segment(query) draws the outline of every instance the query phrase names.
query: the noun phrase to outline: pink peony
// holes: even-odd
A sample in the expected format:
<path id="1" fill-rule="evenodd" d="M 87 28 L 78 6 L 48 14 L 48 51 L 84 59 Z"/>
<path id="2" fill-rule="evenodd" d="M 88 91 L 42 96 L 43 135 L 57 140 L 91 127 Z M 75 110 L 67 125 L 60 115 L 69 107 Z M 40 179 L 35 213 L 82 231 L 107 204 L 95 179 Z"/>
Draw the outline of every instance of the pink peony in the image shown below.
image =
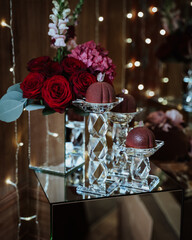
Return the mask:
<path id="1" fill-rule="evenodd" d="M 108 57 L 108 52 L 103 48 L 102 48 L 93 41 L 88 41 L 90 42 L 87 42 L 77 46 L 76 48 L 71 51 L 71 55 L 70 53 L 69 56 L 77 59 L 83 62 L 86 66 L 91 72 L 96 74 L 100 72 L 106 74 L 108 78 L 111 82 L 114 80 L 115 74 L 115 66 L 112 62 L 111 58 Z"/>

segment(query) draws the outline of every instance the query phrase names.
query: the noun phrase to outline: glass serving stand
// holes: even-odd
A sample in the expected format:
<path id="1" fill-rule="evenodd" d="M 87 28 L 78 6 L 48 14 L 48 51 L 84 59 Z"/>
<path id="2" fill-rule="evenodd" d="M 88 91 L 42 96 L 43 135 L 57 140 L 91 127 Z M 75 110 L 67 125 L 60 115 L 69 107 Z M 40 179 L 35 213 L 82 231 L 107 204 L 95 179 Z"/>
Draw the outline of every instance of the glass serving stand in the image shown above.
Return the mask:
<path id="1" fill-rule="evenodd" d="M 88 135 L 87 146 L 87 151 L 88 155 L 87 159 L 89 164 L 85 164 L 89 167 L 85 171 L 85 175 L 88 174 L 88 182 L 83 183 L 85 184 L 77 186 L 77 191 L 79 194 L 88 193 L 94 195 L 108 196 L 112 194 L 112 192 L 118 187 L 119 181 L 107 181 L 108 169 L 106 163 L 106 158 L 108 149 L 107 145 L 106 134 L 108 130 L 108 122 L 107 115 L 105 112 L 109 111 L 124 99 L 117 97 L 115 102 L 109 103 L 90 103 L 83 100 L 79 100 L 73 101 L 73 104 L 86 112 L 90 112 L 87 122 Z"/>
<path id="2" fill-rule="evenodd" d="M 122 187 L 126 187 L 132 189 L 132 191 L 136 191 L 140 190 L 145 191 L 151 191 L 158 185 L 159 181 L 160 181 L 158 176 L 153 175 L 149 174 L 150 170 L 151 170 L 149 158 L 152 155 L 164 145 L 164 141 L 156 140 L 156 145 L 154 148 L 142 149 L 124 147 L 124 151 L 126 152 L 128 165 L 130 166 L 128 178 L 124 178 L 121 184 Z"/>
<path id="3" fill-rule="evenodd" d="M 109 156 L 108 158 L 109 164 L 108 162 L 109 166 L 110 164 L 108 176 L 113 177 L 120 176 L 125 174 L 125 170 L 127 170 L 126 163 L 127 163 L 124 156 L 123 152 L 121 148 L 124 144 L 129 130 L 129 124 L 137 114 L 141 113 L 144 109 L 140 107 L 136 109 L 136 112 L 129 113 L 125 113 L 113 112 L 111 111 L 106 114 L 108 114 L 108 118 L 112 123 L 113 124 L 112 129 L 112 143 L 113 141 L 112 149 L 110 154 L 111 158 Z"/>

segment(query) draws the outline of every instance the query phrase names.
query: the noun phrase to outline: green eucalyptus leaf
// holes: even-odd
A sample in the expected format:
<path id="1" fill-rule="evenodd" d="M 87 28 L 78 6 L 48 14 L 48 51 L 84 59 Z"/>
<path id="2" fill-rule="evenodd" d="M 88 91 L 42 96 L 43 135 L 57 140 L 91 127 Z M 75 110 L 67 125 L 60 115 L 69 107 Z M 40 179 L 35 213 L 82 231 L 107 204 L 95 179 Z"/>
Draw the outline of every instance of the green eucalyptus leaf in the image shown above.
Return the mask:
<path id="1" fill-rule="evenodd" d="M 18 84 L 15 84 L 11 86 L 7 89 L 7 92 L 14 91 L 20 92 L 23 93 L 22 89 L 20 87 L 20 83 L 16 83 Z"/>
<path id="2" fill-rule="evenodd" d="M 0 100 L 0 119 L 1 121 L 10 122 L 14 121 L 19 118 L 23 111 L 24 102 L 15 100 L 6 99 L 4 100 Z"/>

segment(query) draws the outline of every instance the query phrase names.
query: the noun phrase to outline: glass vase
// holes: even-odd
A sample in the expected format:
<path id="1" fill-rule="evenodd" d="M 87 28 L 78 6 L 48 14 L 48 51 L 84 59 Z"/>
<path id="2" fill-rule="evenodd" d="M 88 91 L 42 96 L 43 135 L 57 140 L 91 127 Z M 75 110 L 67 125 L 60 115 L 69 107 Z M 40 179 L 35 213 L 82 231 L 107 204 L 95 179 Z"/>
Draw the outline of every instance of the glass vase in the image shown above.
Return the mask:
<path id="1" fill-rule="evenodd" d="M 83 165 L 84 159 L 80 161 L 76 161 L 76 164 L 72 164 L 66 161 L 67 158 L 66 153 L 70 151 L 78 158 L 78 152 L 74 152 L 74 147 L 72 146 L 66 145 L 66 113 L 62 114 L 56 113 L 44 116 L 42 113 L 42 110 L 36 110 L 32 111 L 28 111 L 28 133 L 29 137 L 28 144 L 28 148 L 29 168 L 30 168 L 36 171 L 44 172 L 52 174 L 65 176 L 69 174 L 77 169 Z M 66 148 L 68 149 L 66 152 Z"/>

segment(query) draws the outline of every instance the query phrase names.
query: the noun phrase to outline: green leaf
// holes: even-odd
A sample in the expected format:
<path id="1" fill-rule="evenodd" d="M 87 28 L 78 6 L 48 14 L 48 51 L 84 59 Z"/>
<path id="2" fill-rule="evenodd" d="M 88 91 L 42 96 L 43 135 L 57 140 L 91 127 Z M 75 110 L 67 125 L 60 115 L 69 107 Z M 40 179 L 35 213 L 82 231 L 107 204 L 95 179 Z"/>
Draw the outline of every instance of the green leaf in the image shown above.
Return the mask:
<path id="1" fill-rule="evenodd" d="M 22 89 L 20 87 L 20 83 L 16 83 L 18 84 L 15 84 L 11 86 L 7 89 L 7 92 L 14 91 L 20 92 L 23 93 Z"/>
<path id="2" fill-rule="evenodd" d="M 17 91 L 10 91 L 6 93 L 1 99 L 2 100 L 9 100 L 7 99 L 11 100 L 24 101 L 24 103 L 27 99 L 28 98 L 23 98 L 23 94 L 21 92 Z"/>
<path id="3" fill-rule="evenodd" d="M 23 111 L 24 102 L 19 101 L 15 100 L 5 99 L 0 101 L 0 119 L 1 121 L 10 122 L 14 121 L 19 118 Z"/>

